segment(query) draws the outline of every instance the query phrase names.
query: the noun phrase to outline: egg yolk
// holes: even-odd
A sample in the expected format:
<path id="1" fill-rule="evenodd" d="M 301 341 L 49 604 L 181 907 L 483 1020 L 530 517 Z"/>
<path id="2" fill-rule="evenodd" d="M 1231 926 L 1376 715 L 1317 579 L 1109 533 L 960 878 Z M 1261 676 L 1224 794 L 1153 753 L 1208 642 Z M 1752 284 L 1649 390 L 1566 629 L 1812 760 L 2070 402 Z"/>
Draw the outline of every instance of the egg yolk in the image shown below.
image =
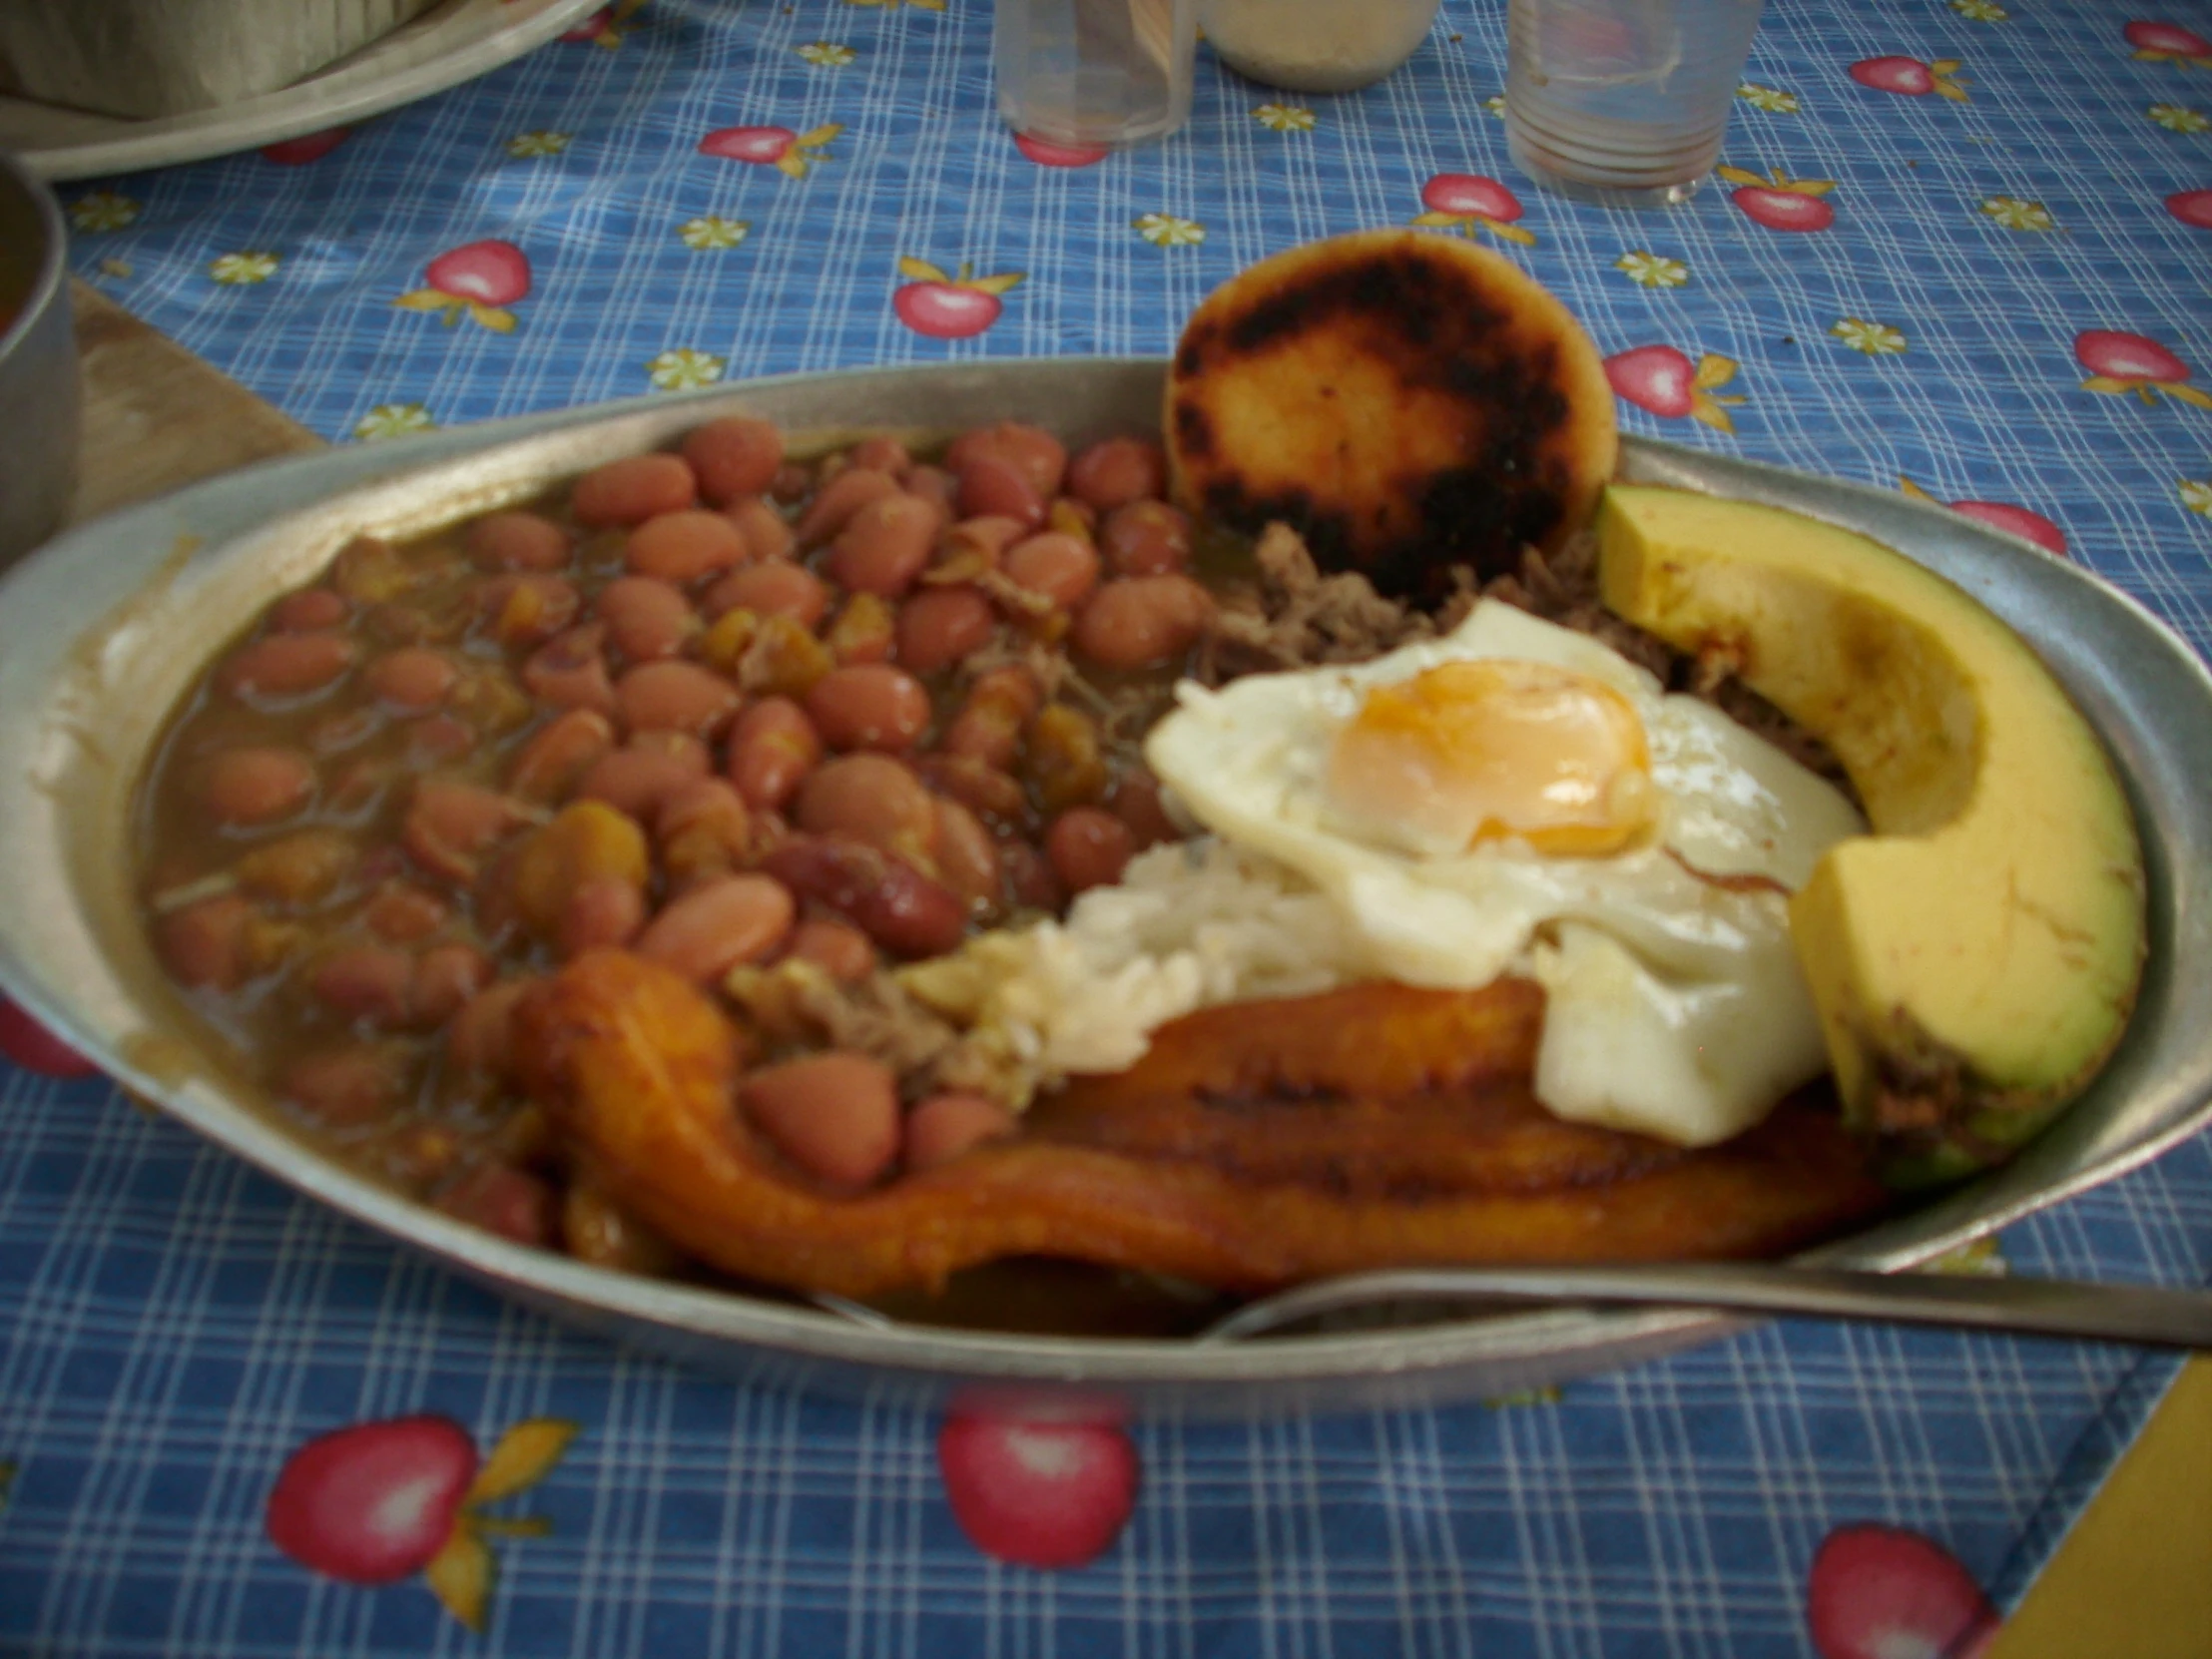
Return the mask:
<path id="1" fill-rule="evenodd" d="M 1643 724 L 1627 698 L 1601 681 L 1548 663 L 1485 659 L 1442 664 L 1401 683 L 1375 688 L 1339 734 L 1329 755 L 1327 787 L 1335 811 L 1415 851 L 1437 854 L 1464 850 L 1482 840 L 1519 837 L 1547 855 L 1594 856 L 1617 852 L 1644 833 L 1657 806 Z"/>

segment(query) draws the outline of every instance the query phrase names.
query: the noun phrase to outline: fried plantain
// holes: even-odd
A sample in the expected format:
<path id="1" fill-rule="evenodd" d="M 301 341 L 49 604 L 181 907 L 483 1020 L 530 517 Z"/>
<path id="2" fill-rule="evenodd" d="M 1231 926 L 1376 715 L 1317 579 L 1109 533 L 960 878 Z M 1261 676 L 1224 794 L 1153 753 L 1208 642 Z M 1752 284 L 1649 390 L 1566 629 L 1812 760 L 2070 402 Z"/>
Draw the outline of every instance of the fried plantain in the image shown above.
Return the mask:
<path id="1" fill-rule="evenodd" d="M 940 1286 L 955 1271 L 1006 1257 L 1045 1256 L 1159 1273 L 1231 1291 L 1257 1292 L 1345 1271 L 1420 1264 L 1608 1261 L 1778 1254 L 1868 1216 L 1887 1200 L 1833 1114 L 1793 1098 L 1762 1125 L 1722 1146 L 1694 1151 L 1551 1118 L 1528 1092 L 1542 993 L 1523 980 L 1462 992 L 1381 985 L 1205 1011 L 1161 1028 L 1146 1058 L 1123 1075 L 1086 1081 L 1031 1114 L 1021 1133 L 856 1196 L 830 1194 L 784 1164 L 734 1105 L 742 1054 L 736 1030 L 708 994 L 666 969 L 625 952 L 587 952 L 524 997 L 516 1040 L 526 1085 L 566 1134 L 583 1168 L 627 1210 L 702 1262 L 754 1281 L 854 1296 Z"/>
<path id="2" fill-rule="evenodd" d="M 1618 452 L 1613 395 L 1594 344 L 1562 304 L 1506 259 L 1453 238 L 1409 230 L 1357 233 L 1302 246 L 1254 265 L 1213 291 L 1188 319 L 1175 356 L 1164 409 L 1175 499 L 1188 510 L 1254 534 L 1276 520 L 1298 529 L 1326 571 L 1360 570 L 1385 594 L 1434 601 L 1448 593 L 1450 563 L 1470 564 L 1483 579 L 1514 569 L 1524 544 L 1550 550 L 1587 521 Z"/>

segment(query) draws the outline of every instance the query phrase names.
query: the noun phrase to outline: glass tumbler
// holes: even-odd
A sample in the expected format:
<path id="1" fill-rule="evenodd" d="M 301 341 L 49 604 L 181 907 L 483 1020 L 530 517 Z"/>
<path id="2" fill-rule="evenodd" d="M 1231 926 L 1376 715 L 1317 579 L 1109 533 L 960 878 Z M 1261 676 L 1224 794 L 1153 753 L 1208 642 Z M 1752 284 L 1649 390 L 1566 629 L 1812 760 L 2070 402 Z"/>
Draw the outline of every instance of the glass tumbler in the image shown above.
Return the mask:
<path id="1" fill-rule="evenodd" d="M 1760 0 L 1508 0 L 1507 134 L 1510 153 L 1523 173 L 1571 197 L 1611 206 L 1662 206 L 1689 199 L 1715 165 L 1760 15 Z"/>
<path id="2" fill-rule="evenodd" d="M 993 61 L 998 112 L 1015 132 L 1064 146 L 1121 146 L 1166 136 L 1186 123 L 1191 109 L 1196 26 L 1193 0 L 994 0 Z"/>

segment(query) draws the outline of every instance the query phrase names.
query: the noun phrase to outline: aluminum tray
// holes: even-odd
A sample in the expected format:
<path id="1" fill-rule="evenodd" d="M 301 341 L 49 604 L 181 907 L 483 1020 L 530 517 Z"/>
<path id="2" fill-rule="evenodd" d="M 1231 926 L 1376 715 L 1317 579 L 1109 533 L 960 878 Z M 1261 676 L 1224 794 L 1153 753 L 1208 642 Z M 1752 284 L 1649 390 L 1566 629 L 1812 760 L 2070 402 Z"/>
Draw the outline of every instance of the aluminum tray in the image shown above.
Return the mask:
<path id="1" fill-rule="evenodd" d="M 512 420 L 272 463 L 82 527 L 34 556 L 0 585 L 0 813 L 10 857 L 0 896 L 0 984 L 132 1089 L 282 1181 L 486 1284 L 557 1317 L 749 1380 L 924 1396 L 969 1386 L 1076 1388 L 1145 1409 L 1237 1414 L 1491 1395 L 1654 1357 L 1734 1330 L 1736 1320 L 1689 1312 L 1544 1311 L 1399 1329 L 1203 1348 L 1179 1341 L 1038 1339 L 905 1327 L 872 1330 L 804 1308 L 618 1275 L 497 1239 L 394 1196 L 312 1151 L 236 1075 L 168 987 L 137 918 L 128 861 L 131 797 L 168 710 L 207 661 L 273 596 L 310 579 L 356 530 L 405 535 L 522 497 L 605 458 L 656 446 L 698 421 L 742 408 L 802 433 L 871 426 L 946 431 L 1000 417 L 1040 422 L 1072 438 L 1157 425 L 1163 361 L 1058 359 L 795 376 Z M 1839 523 L 1906 551 L 1977 596 L 2039 649 L 2103 736 L 2128 783 L 2144 836 L 2150 889 L 2150 962 L 2126 1042 L 2093 1088 L 2013 1165 L 1817 1254 L 1836 1263 L 1893 1271 L 1920 1263 L 2134 1167 L 2212 1120 L 2212 681 L 2189 649 L 2141 607 L 2077 568 L 1942 509 L 1875 490 L 1632 439 L 1623 449 L 1625 476 L 1766 502 Z"/>

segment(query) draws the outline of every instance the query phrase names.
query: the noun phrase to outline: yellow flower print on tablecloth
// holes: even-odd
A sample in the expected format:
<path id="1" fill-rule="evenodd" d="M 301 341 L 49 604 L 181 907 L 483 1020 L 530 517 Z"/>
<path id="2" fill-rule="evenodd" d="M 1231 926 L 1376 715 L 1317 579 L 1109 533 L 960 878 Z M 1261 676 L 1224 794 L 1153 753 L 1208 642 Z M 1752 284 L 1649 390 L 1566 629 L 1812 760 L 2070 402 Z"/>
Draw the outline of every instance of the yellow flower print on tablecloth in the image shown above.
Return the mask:
<path id="1" fill-rule="evenodd" d="M 1905 353 L 1908 348 L 1906 337 L 1901 331 L 1887 324 L 1847 316 L 1834 323 L 1829 332 L 1852 348 L 1871 356 Z"/>
<path id="2" fill-rule="evenodd" d="M 1254 109 L 1253 116 L 1263 126 L 1280 133 L 1307 132 L 1314 130 L 1316 123 L 1314 112 L 1309 108 L 1268 103 Z"/>
<path id="3" fill-rule="evenodd" d="M 1203 225 L 1192 220 L 1156 212 L 1144 214 L 1132 222 L 1140 237 L 1150 244 L 1163 249 L 1198 245 L 1204 243 L 1207 234 Z"/>
<path id="4" fill-rule="evenodd" d="M 101 190 L 88 193 L 72 202 L 68 211 L 73 228 L 84 233 L 102 233 L 118 231 L 128 227 L 138 219 L 141 210 L 139 202 L 112 191 Z"/>
<path id="5" fill-rule="evenodd" d="M 1506 102 L 1502 93 L 1483 99 L 1481 107 L 1491 116 L 1502 119 L 1506 116 Z"/>
<path id="6" fill-rule="evenodd" d="M 2146 114 L 2150 121 L 2169 131 L 2182 134 L 2199 134 L 2212 127 L 2212 121 L 2193 109 L 2159 102 L 2148 107 Z"/>
<path id="7" fill-rule="evenodd" d="M 824 41 L 817 41 L 794 48 L 795 53 L 804 61 L 817 67 L 831 68 L 847 67 L 855 62 L 857 54 L 851 47 L 842 44 Z"/>
<path id="8" fill-rule="evenodd" d="M 1985 198 L 1979 205 L 1979 211 L 2007 230 L 2018 232 L 2049 232 L 2055 228 L 2055 223 L 2047 209 L 2040 203 L 2001 195 Z"/>
<path id="9" fill-rule="evenodd" d="M 693 218 L 681 224 L 677 229 L 678 236 L 687 247 L 695 251 L 721 251 L 737 247 L 748 238 L 752 222 L 708 215 Z"/>
<path id="10" fill-rule="evenodd" d="M 518 134 L 508 141 L 505 147 L 507 155 L 516 159 L 537 159 L 559 156 L 571 145 L 573 135 L 552 130 L 536 130 Z"/>
<path id="11" fill-rule="evenodd" d="M 422 402 L 394 402 L 376 405 L 367 411 L 353 426 L 353 437 L 363 441 L 376 441 L 434 429 L 439 425 Z"/>
<path id="12" fill-rule="evenodd" d="M 2177 494 L 2181 504 L 2185 509 L 2212 518 L 2212 479 L 2200 480 L 2177 480 Z"/>
<path id="13" fill-rule="evenodd" d="M 1948 0 L 1949 6 L 1956 14 L 1971 21 L 1993 23 L 2009 20 L 2009 12 L 1992 0 Z"/>
<path id="14" fill-rule="evenodd" d="M 688 389 L 713 384 L 722 379 L 727 363 L 726 357 L 690 347 L 667 349 L 649 360 L 646 366 L 652 383 L 657 389 L 670 390 Z"/>
<path id="15" fill-rule="evenodd" d="M 1745 82 L 1739 84 L 1735 94 L 1740 100 L 1763 112 L 1778 114 L 1800 114 L 1801 107 L 1799 97 L 1791 91 Z"/>
<path id="16" fill-rule="evenodd" d="M 216 282 L 227 284 L 257 284 L 268 280 L 276 271 L 280 263 L 279 256 L 272 252 L 250 251 L 220 256 L 209 265 L 209 274 Z"/>
<path id="17" fill-rule="evenodd" d="M 1622 272 L 1633 283 L 1650 288 L 1671 288 L 1683 285 L 1690 279 L 1688 270 L 1682 263 L 1671 258 L 1640 251 L 1624 253 L 1614 264 L 1614 269 Z"/>

